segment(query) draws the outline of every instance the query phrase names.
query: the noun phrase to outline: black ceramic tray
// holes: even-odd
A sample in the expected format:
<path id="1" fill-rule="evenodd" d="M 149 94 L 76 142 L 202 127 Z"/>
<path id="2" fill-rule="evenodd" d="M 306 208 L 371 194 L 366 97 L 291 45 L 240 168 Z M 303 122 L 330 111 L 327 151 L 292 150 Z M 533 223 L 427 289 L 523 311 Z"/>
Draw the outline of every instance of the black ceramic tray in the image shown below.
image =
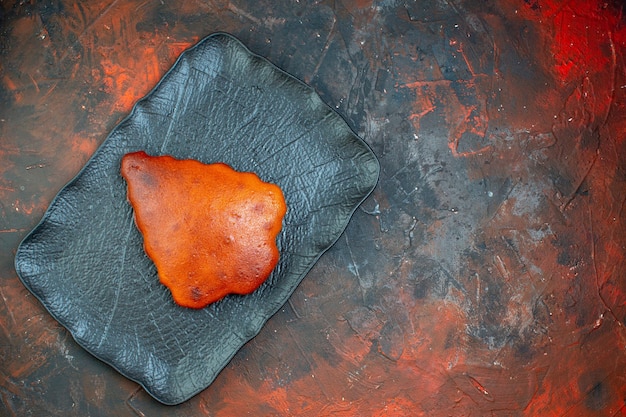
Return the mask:
<path id="1" fill-rule="evenodd" d="M 229 34 L 213 34 L 185 52 L 154 89 L 136 104 L 129 116 L 114 129 L 79 174 L 58 193 L 39 224 L 20 245 L 15 260 L 16 270 L 26 286 L 87 351 L 144 387 L 153 397 L 166 404 L 179 404 L 207 387 L 244 343 L 256 335 L 263 325 L 285 302 L 322 253 L 339 238 L 355 209 L 376 185 L 380 165 L 369 148 L 352 132 L 343 119 L 324 103 L 312 89 L 250 51 Z M 282 231 L 277 241 L 281 254 L 280 262 L 270 277 L 255 293 L 247 296 L 230 296 L 201 310 L 184 309 L 173 302 L 168 290 L 159 283 L 154 266 L 144 253 L 142 238 L 134 224 L 132 210 L 126 199 L 126 184 L 119 173 L 121 156 L 140 149 L 153 155 L 168 154 L 181 159 L 192 158 L 207 163 L 222 161 L 241 171 L 251 171 L 283 188 L 288 208 Z"/>

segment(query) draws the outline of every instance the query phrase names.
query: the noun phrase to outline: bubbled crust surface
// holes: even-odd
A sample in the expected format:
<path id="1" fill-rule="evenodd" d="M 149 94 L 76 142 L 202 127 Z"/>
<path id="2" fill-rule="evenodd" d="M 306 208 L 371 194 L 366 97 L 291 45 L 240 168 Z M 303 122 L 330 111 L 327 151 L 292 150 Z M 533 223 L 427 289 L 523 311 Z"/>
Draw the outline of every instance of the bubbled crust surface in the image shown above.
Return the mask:
<path id="1" fill-rule="evenodd" d="M 179 160 L 169 156 L 151 156 L 141 151 L 127 154 L 122 159 L 121 172 L 128 185 L 128 198 L 134 210 L 136 223 L 144 238 L 144 249 L 156 266 L 161 283 L 169 288 L 176 303 L 184 307 L 202 308 L 230 294 L 248 294 L 258 288 L 269 276 L 279 260 L 276 238 L 281 229 L 286 207 L 281 189 L 276 185 L 264 182 L 254 173 L 238 172 L 224 163 L 204 164 L 195 160 Z"/>

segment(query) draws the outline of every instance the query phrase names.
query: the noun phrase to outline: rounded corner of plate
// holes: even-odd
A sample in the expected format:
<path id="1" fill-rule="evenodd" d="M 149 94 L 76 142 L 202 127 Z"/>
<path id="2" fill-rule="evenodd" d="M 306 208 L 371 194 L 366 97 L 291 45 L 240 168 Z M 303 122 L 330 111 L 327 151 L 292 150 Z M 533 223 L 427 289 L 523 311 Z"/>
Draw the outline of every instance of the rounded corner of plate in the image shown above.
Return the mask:
<path id="1" fill-rule="evenodd" d="M 28 267 L 29 263 L 27 259 L 27 248 L 30 244 L 30 234 L 19 243 L 13 261 L 13 265 L 17 275 L 20 280 L 26 285 L 26 278 L 29 274 Z"/>

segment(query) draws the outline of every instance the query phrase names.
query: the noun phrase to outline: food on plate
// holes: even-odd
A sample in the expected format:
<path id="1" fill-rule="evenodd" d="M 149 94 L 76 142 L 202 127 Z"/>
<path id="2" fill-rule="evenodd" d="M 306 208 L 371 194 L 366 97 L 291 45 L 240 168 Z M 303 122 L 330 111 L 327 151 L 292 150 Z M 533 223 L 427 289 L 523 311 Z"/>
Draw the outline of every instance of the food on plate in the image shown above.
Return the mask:
<path id="1" fill-rule="evenodd" d="M 230 294 L 249 294 L 258 288 L 269 276 L 278 263 L 279 255 L 276 239 L 282 227 L 282 221 L 287 209 L 282 190 L 276 185 L 262 181 L 255 173 L 239 172 L 224 163 L 205 164 L 191 159 L 181 160 L 168 156 L 150 156 L 141 150 L 122 156 L 121 173 L 128 185 L 128 199 L 134 211 L 136 225 L 143 236 L 145 252 L 154 263 L 161 283 L 169 288 L 175 302 L 184 307 L 202 308 Z"/>

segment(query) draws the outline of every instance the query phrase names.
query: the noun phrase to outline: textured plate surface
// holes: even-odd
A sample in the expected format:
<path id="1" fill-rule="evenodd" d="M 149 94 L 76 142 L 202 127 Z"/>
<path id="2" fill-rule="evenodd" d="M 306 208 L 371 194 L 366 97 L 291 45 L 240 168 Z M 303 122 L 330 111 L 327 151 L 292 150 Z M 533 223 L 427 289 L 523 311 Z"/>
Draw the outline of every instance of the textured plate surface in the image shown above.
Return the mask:
<path id="1" fill-rule="evenodd" d="M 284 303 L 321 254 L 337 240 L 357 206 L 371 192 L 378 178 L 379 164 L 371 151 L 333 110 L 323 103 L 312 89 L 251 52 L 229 34 L 213 34 L 185 52 L 150 94 L 138 102 L 129 116 L 116 127 L 73 181 L 59 192 L 39 224 L 20 245 L 16 257 L 16 269 L 25 285 L 86 350 L 144 387 L 153 397 L 166 404 L 179 404 L 207 387 L 243 344 L 257 334 L 263 325 Z M 231 296 L 200 311 L 182 308 L 173 303 L 168 290 L 158 282 L 155 268 L 144 252 L 142 238 L 134 224 L 132 210 L 126 199 L 126 185 L 119 173 L 121 156 L 140 149 L 153 155 L 168 154 L 178 158 L 192 158 L 207 163 L 222 161 L 241 171 L 251 171 L 282 188 L 289 208 L 277 243 L 282 255 L 278 266 L 262 287 L 250 296 Z"/>

